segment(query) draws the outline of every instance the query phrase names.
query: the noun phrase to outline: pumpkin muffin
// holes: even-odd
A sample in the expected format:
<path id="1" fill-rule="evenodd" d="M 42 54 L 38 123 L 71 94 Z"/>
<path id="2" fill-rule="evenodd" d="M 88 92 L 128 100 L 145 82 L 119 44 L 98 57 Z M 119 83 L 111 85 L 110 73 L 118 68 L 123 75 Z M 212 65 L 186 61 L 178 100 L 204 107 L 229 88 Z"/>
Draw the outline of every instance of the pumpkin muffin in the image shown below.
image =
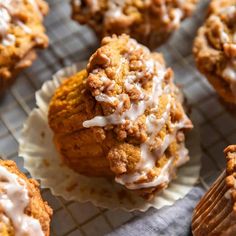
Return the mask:
<path id="1" fill-rule="evenodd" d="M 236 235 L 236 175 L 236 145 L 232 145 L 225 148 L 226 162 L 227 162 L 226 169 L 218 178 L 199 203 L 196 207 L 194 211 L 192 223 L 192 231 L 194 236 L 232 236 Z"/>
<path id="2" fill-rule="evenodd" d="M 43 236 L 41 235 L 50 236 L 50 220 L 52 213 L 51 209 L 46 202 L 43 201 L 40 194 L 38 182 L 32 179 L 28 179 L 25 175 L 18 170 L 16 164 L 12 161 L 6 161 L 0 160 L 0 236 L 12 236 L 16 235 L 35 236 Z"/>
<path id="3" fill-rule="evenodd" d="M 203 26 L 199 29 L 198 34 L 195 40 L 193 50 L 197 67 L 202 74 L 205 75 L 208 80 L 216 90 L 217 92 L 225 102 L 235 105 L 236 103 L 236 0 L 213 0 L 209 7 L 209 14 Z"/>
<path id="4" fill-rule="evenodd" d="M 137 191 L 143 196 L 149 198 L 156 192 L 167 187 L 171 179 L 175 177 L 175 171 L 177 167 L 182 165 L 189 159 L 188 151 L 185 147 L 185 132 L 192 128 L 192 124 L 186 115 L 182 106 L 182 97 L 178 89 L 173 82 L 173 71 L 166 68 L 162 55 L 158 53 L 151 53 L 148 49 L 126 35 L 112 37 L 105 37 L 102 41 L 102 45 L 90 58 L 86 69 L 81 71 L 64 81 L 56 91 L 50 103 L 48 118 L 49 124 L 54 134 L 54 142 L 65 164 L 77 172 L 84 175 L 110 178 L 128 189 Z"/>
<path id="5" fill-rule="evenodd" d="M 174 0 L 151 0 L 147 1 L 135 0 L 100 0 L 102 1 L 94 0 L 84 0 L 82 1 L 72 0 L 72 18 L 82 24 L 88 24 L 95 32 L 98 36 L 100 38 L 114 34 L 120 34 L 125 33 L 151 48 L 155 48 L 167 40 L 171 33 L 177 29 L 178 29 L 182 20 L 191 15 L 198 1 L 199 0 L 188 0 L 184 1 Z"/>
<path id="6" fill-rule="evenodd" d="M 3 92 L 7 86 L 11 84 L 18 73 L 23 69 L 30 66 L 36 57 L 36 52 L 34 51 L 38 48 L 46 48 L 48 44 L 48 39 L 45 33 L 45 29 L 42 23 L 44 15 L 48 12 L 48 7 L 47 3 L 43 0 L 0 0 L 0 96 Z"/>

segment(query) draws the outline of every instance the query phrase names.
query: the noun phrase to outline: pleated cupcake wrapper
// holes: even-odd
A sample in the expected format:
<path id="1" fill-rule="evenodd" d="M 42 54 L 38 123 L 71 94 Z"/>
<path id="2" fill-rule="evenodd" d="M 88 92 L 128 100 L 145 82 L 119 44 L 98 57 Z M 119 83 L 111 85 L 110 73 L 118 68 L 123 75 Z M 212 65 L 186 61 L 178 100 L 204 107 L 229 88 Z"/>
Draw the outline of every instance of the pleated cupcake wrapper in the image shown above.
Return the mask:
<path id="1" fill-rule="evenodd" d="M 173 205 L 176 200 L 183 198 L 188 193 L 199 178 L 201 153 L 199 138 L 196 127 L 187 137 L 187 146 L 190 151 L 190 161 L 177 170 L 177 178 L 170 183 L 169 187 L 154 197 L 151 201 L 147 201 L 140 197 L 134 192 L 128 190 L 123 186 L 113 181 L 102 178 L 97 178 L 87 177 L 79 174 L 70 169 L 62 163 L 60 156 L 55 147 L 53 141 L 53 133 L 48 124 L 47 116 L 49 103 L 56 89 L 64 79 L 69 77 L 85 67 L 85 63 L 80 63 L 61 70 L 54 75 L 52 80 L 45 82 L 40 90 L 36 94 L 36 101 L 38 108 L 33 109 L 23 127 L 22 134 L 20 139 L 19 156 L 23 156 L 25 168 L 29 171 L 33 178 L 40 179 L 42 188 L 49 188 L 54 195 L 61 196 L 67 200 L 73 200 L 83 202 L 91 201 L 96 206 L 112 209 L 121 208 L 127 211 L 139 210 L 144 211 L 151 207 L 159 209 L 165 206 Z"/>
<path id="2" fill-rule="evenodd" d="M 197 236 L 204 235 L 236 235 L 236 226 L 232 226 L 236 223 L 236 215 L 233 209 L 233 203 L 231 197 L 229 193 L 229 189 L 226 184 L 225 179 L 226 177 L 225 170 L 218 178 L 213 185 L 199 203 L 195 209 L 193 216 L 192 227 L 193 235 Z"/>

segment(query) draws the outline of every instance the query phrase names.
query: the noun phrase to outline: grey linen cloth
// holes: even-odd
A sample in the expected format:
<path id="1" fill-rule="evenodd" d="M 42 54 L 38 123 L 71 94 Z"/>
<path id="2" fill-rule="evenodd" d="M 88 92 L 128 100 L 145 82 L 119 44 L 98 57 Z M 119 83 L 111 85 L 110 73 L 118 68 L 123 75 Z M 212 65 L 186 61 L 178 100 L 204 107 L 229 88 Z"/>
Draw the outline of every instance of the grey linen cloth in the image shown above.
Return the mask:
<path id="1" fill-rule="evenodd" d="M 189 193 L 186 197 L 182 199 L 177 201 L 173 206 L 168 206 L 158 210 L 152 208 L 147 212 L 139 216 L 123 225 L 107 235 L 108 236 L 160 236 L 186 236 L 191 235 L 191 225 L 192 213 L 195 206 L 198 202 L 204 193 L 204 189 L 202 187 L 196 186 Z"/>

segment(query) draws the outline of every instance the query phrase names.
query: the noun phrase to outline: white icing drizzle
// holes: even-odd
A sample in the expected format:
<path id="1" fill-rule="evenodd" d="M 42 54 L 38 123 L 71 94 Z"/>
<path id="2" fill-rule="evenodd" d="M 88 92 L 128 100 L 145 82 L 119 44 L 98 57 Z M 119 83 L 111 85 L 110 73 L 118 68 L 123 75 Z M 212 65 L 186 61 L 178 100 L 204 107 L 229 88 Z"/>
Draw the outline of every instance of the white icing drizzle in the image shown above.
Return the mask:
<path id="1" fill-rule="evenodd" d="M 111 22 L 110 21 L 115 19 L 119 19 L 125 16 L 123 13 L 123 8 L 125 4 L 125 0 L 109 0 L 108 3 L 108 9 L 106 13 L 105 14 L 105 23 Z"/>
<path id="2" fill-rule="evenodd" d="M 28 1 L 34 8 L 36 12 L 40 18 L 41 20 L 43 17 L 43 16 L 40 10 L 38 5 L 35 0 L 28 0 Z"/>
<path id="3" fill-rule="evenodd" d="M 230 17 L 234 17 L 235 12 L 236 8 L 236 6 L 227 6 L 229 7 L 225 7 L 220 10 L 220 13 L 225 14 L 226 14 Z"/>
<path id="4" fill-rule="evenodd" d="M 156 142 L 155 139 L 157 135 L 163 127 L 167 121 L 169 114 L 171 105 L 172 104 L 168 103 L 166 109 L 166 110 L 162 116 L 163 117 L 159 119 L 158 120 L 154 114 L 147 116 L 146 121 L 147 131 L 150 135 L 145 143 L 141 144 L 141 159 L 139 164 L 138 167 L 142 171 L 153 168 L 155 166 L 156 158 L 162 156 L 166 149 L 173 140 L 174 136 L 166 135 L 159 148 L 156 148 L 152 153 L 149 146 Z M 122 175 L 120 178 L 122 179 Z"/>
<path id="5" fill-rule="evenodd" d="M 153 88 L 151 94 L 144 94 L 143 90 L 141 98 L 147 97 L 149 98 L 145 100 L 141 100 L 138 104 L 132 103 L 130 108 L 121 114 L 120 113 L 119 108 L 112 114 L 108 116 L 97 116 L 92 119 L 83 122 L 83 126 L 87 128 L 94 126 L 102 127 L 111 124 L 116 125 L 125 123 L 126 119 L 132 120 L 136 120 L 139 116 L 143 114 L 146 109 L 154 104 L 158 105 L 158 99 L 162 92 L 161 84 L 165 74 L 165 68 L 161 67 L 158 63 L 153 61 L 154 60 L 150 60 L 146 62 L 147 71 L 153 71 L 155 66 L 161 70 L 158 71 L 159 77 L 155 76 L 153 79 Z M 141 85 L 137 83 L 135 85 L 134 81 L 136 77 L 133 73 L 132 75 L 127 75 L 126 79 L 124 84 L 130 89 L 134 86 L 141 91 Z M 118 99 L 120 102 L 121 109 L 123 105 L 122 98 L 128 95 L 122 94 L 117 97 L 110 97 L 109 103 Z M 101 101 L 101 97 L 104 97 L 104 93 L 103 95 L 96 96 L 95 99 L 97 98 Z M 102 100 L 104 101 L 105 97 L 108 102 L 107 94 Z M 142 76 L 142 74 L 137 74 L 137 76 Z M 167 91 L 169 87 L 166 87 L 166 91 Z"/>
<path id="6" fill-rule="evenodd" d="M 143 101 L 139 102 L 141 103 L 135 104 L 131 104 L 131 108 L 123 113 L 121 115 L 119 111 L 121 108 L 121 107 L 124 104 L 120 103 L 120 108 L 117 109 L 116 112 L 108 116 L 97 116 L 90 120 L 85 121 L 83 122 L 83 126 L 86 128 L 92 127 L 94 126 L 103 127 L 109 124 L 117 125 L 120 124 L 124 124 L 126 120 L 126 119 L 131 120 L 135 120 L 140 116 L 143 114 L 146 109 L 145 102 Z"/>
<path id="7" fill-rule="evenodd" d="M 230 82 L 230 87 L 232 92 L 235 98 L 236 96 L 236 60 L 233 61 L 228 63 L 228 64 L 224 70 L 223 69 L 222 75 L 223 77 L 228 79 Z"/>
<path id="8" fill-rule="evenodd" d="M 161 144 L 159 148 L 151 152 L 149 147 L 148 142 L 154 141 L 153 139 L 158 133 L 154 133 L 158 130 L 158 126 L 151 135 L 147 142 L 141 144 L 141 158 L 140 162 L 137 167 L 138 171 L 134 174 L 125 174 L 120 176 L 115 179 L 118 183 L 125 185 L 128 189 L 135 189 L 146 188 L 156 186 L 161 183 L 160 181 L 163 177 L 163 171 L 151 181 L 145 183 L 135 183 L 146 176 L 147 174 L 155 165 L 156 160 L 161 157 L 169 146 L 174 140 L 176 138 L 176 134 L 177 130 L 184 127 L 184 122 L 182 126 L 180 123 L 176 125 L 173 124 L 172 127 L 174 130 L 174 134 L 167 134 Z M 188 151 L 182 143 L 180 151 L 178 153 L 178 159 L 175 167 L 182 165 L 188 161 Z M 167 163 L 164 168 L 168 165 L 168 169 L 173 161 L 169 161 L 175 159 L 172 157 Z M 168 174 L 168 182 L 170 181 L 170 177 Z M 165 173 L 164 178 L 166 178 L 166 174 Z M 165 182 L 167 181 L 162 181 Z"/>
<path id="9" fill-rule="evenodd" d="M 220 10 L 220 14 L 225 14 L 230 18 L 234 18 L 235 16 L 236 10 L 236 6 L 227 6 L 229 7 L 225 7 Z M 229 36 L 228 36 L 227 32 L 224 31 L 223 26 L 220 30 L 220 39 L 223 44 L 226 43 L 228 43 L 230 40 Z M 219 16 L 215 15 L 212 15 L 211 18 L 212 20 L 217 21 L 221 21 Z M 236 42 L 236 32 L 233 36 L 233 40 L 231 41 Z"/>
<path id="10" fill-rule="evenodd" d="M 111 103 L 112 104 L 117 101 L 119 100 L 117 98 L 113 96 L 109 96 L 103 93 L 97 96 L 95 96 L 95 99 L 100 102 Z"/>
<path id="11" fill-rule="evenodd" d="M 9 46 L 14 44 L 15 42 L 15 37 L 14 35 L 9 33 L 11 23 L 12 24 L 14 24 L 22 28 L 25 32 L 25 33 L 30 34 L 32 33 L 32 30 L 15 16 L 16 9 L 15 8 L 21 4 L 22 0 L 0 0 L 0 43 L 4 46 Z M 41 18 L 42 16 L 35 1 L 36 0 L 28 0 L 31 5 L 33 5 L 34 8 L 38 14 L 39 14 Z"/>
<path id="12" fill-rule="evenodd" d="M 13 44 L 15 41 L 15 36 L 11 34 L 8 34 L 9 26 L 11 19 L 11 17 L 7 9 L 3 7 L 3 6 L 0 0 L 0 39 L 2 39 L 2 43 L 5 47 L 6 46 Z"/>
<path id="13" fill-rule="evenodd" d="M 0 8 L 0 34 L 3 35 L 7 32 L 8 28 L 8 23 L 9 25 L 10 19 L 11 19 L 9 14 L 7 10 L 4 8 Z"/>
<path id="14" fill-rule="evenodd" d="M 236 59 L 233 60 L 227 64 L 226 68 L 224 69 L 222 73 L 223 77 L 227 78 L 229 80 L 233 83 L 236 83 Z"/>
<path id="15" fill-rule="evenodd" d="M 181 11 L 178 7 L 178 9 L 175 9 L 174 12 L 174 18 L 172 22 L 172 24 L 176 26 L 177 28 L 180 23 L 182 16 L 183 18 L 183 14 L 182 9 Z"/>
<path id="16" fill-rule="evenodd" d="M 32 30 L 26 25 L 20 21 L 18 20 L 16 20 L 16 24 L 22 28 L 25 32 L 25 33 L 30 34 L 32 33 Z"/>
<path id="17" fill-rule="evenodd" d="M 15 36 L 11 34 L 9 34 L 4 37 L 6 38 L 3 38 L 2 43 L 4 46 L 9 46 L 14 44 L 16 39 L 15 40 Z"/>
<path id="18" fill-rule="evenodd" d="M 183 16 L 183 11 L 181 10 L 182 6 L 185 3 L 182 1 L 178 1 L 178 7 L 170 10 L 173 15 L 173 17 L 170 17 L 170 13 L 169 13 L 167 8 L 166 1 L 164 0 L 161 2 L 162 16 L 162 20 L 167 23 L 171 22 L 171 24 L 177 28 L 180 23 L 181 19 Z"/>
<path id="19" fill-rule="evenodd" d="M 41 226 L 38 220 L 34 219 L 34 218 L 27 215 L 24 212 L 29 203 L 29 199 L 27 187 L 25 182 L 16 175 L 10 172 L 4 167 L 0 166 L 0 190 L 1 188 L 0 197 L 0 205 L 6 216 L 11 220 L 15 230 L 15 235 L 18 236 L 32 235 L 37 236 L 44 236 Z"/>
<path id="20" fill-rule="evenodd" d="M 110 124 L 115 125 L 124 124 L 127 120 L 134 121 L 138 119 L 148 108 L 152 112 L 157 112 L 159 103 L 160 96 L 167 95 L 167 104 L 165 110 L 159 119 L 157 119 L 156 115 L 152 113 L 146 116 L 146 125 L 148 136 L 146 142 L 140 145 L 141 151 L 141 157 L 139 162 L 136 167 L 137 171 L 131 174 L 122 174 L 115 179 L 118 183 L 122 184 L 131 189 L 137 189 L 145 187 L 154 187 L 162 181 L 166 182 L 169 177 L 170 176 L 165 173 L 173 161 L 168 161 L 168 162 L 161 172 L 160 175 L 149 182 L 143 183 L 136 183 L 155 167 L 156 160 L 161 157 L 169 146 L 176 138 L 177 131 L 185 127 L 187 118 L 186 114 L 179 123 L 171 124 L 172 133 L 166 135 L 164 139 L 160 141 L 159 147 L 154 147 L 150 150 L 153 145 L 155 146 L 158 134 L 167 122 L 170 114 L 171 106 L 173 97 L 171 96 L 173 88 L 167 83 L 163 89 L 163 82 L 166 72 L 165 67 L 153 59 L 144 60 L 145 70 L 142 72 L 136 72 L 132 71 L 127 74 L 123 84 L 127 92 L 128 90 L 135 88 L 140 92 L 139 100 L 137 103 L 131 102 L 130 108 L 124 111 L 123 101 L 128 94 L 122 94 L 115 96 L 109 96 L 102 93 L 98 96 L 95 96 L 95 99 L 100 102 L 107 102 L 109 103 L 118 102 L 118 107 L 115 112 L 107 116 L 97 116 L 89 120 L 83 122 L 83 126 L 87 128 L 95 126 L 103 127 Z M 147 73 L 152 74 L 153 78 L 152 80 L 153 84 L 151 91 L 148 92 L 142 89 L 142 85 L 138 81 Z M 136 50 L 140 49 L 141 46 L 145 53 L 150 53 L 148 49 L 139 45 L 133 40 L 131 40 L 128 46 L 131 53 Z M 179 162 L 179 166 L 186 161 L 186 150 L 182 146 L 182 152 L 178 153 L 182 156 L 178 159 L 185 159 Z M 108 78 L 101 77 L 102 82 L 106 82 Z M 127 64 L 129 62 L 129 55 L 126 55 Z"/>
<path id="21" fill-rule="evenodd" d="M 166 6 L 165 1 L 161 1 L 162 19 L 163 21 L 168 23 L 170 20 L 168 13 L 167 7 Z"/>
<path id="22" fill-rule="evenodd" d="M 120 178 L 116 178 L 115 181 L 121 184 L 122 184 L 126 183 L 126 187 L 133 190 L 142 188 L 146 188 L 154 186 L 157 186 L 163 183 L 168 183 L 171 179 L 171 172 L 170 170 L 173 164 L 174 158 L 170 158 L 161 170 L 159 174 L 159 175 L 156 176 L 152 182 L 146 182 L 137 184 L 133 183 L 138 179 L 146 179 L 146 173 L 139 175 L 141 174 L 137 174 L 127 175 L 121 180 Z"/>
<path id="23" fill-rule="evenodd" d="M 220 30 L 220 39 L 222 43 L 226 43 L 229 42 L 229 37 L 225 31 L 224 33 L 223 29 L 221 32 Z"/>
<path id="24" fill-rule="evenodd" d="M 226 51 L 226 54 L 228 58 L 228 62 L 225 68 L 224 69 L 221 73 L 221 75 L 224 79 L 230 83 L 230 88 L 232 92 L 236 99 L 236 60 L 235 56 L 229 55 Z M 224 48 L 226 46 L 232 50 L 236 51 L 236 32 L 233 33 L 232 39 L 231 41 L 229 35 L 225 31 L 223 27 L 222 26 L 219 30 L 220 34 L 220 40 Z M 236 15 L 236 4 L 235 6 L 231 6 L 223 8 L 220 10 L 220 14 L 227 14 L 227 17 L 234 19 Z M 220 18 L 215 16 L 216 20 L 220 21 Z"/>

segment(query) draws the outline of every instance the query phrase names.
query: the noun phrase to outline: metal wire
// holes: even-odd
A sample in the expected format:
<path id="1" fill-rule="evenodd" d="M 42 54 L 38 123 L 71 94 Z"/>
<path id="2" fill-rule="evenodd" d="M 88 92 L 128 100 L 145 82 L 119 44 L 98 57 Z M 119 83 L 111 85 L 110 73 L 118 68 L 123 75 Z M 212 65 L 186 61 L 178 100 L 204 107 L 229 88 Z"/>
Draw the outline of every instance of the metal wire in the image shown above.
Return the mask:
<path id="1" fill-rule="evenodd" d="M 8 158 L 16 161 L 21 170 L 28 175 L 27 171 L 23 167 L 23 162 L 17 155 L 18 143 L 18 139 L 22 125 L 32 109 L 35 105 L 34 92 L 40 88 L 43 82 L 49 79 L 59 69 L 71 63 L 81 60 L 87 59 L 97 47 L 98 43 L 92 32 L 87 27 L 76 24 L 70 18 L 70 9 L 69 2 L 64 0 L 49 0 L 51 11 L 45 22 L 51 41 L 49 48 L 44 51 L 39 53 L 38 59 L 31 68 L 22 73 L 16 82 L 7 93 L 5 97 L 0 101 L 0 152 Z M 202 0 L 199 5 L 198 10 L 191 19 L 186 20 L 181 27 L 165 45 L 157 50 L 162 52 L 166 58 L 167 64 L 174 69 L 177 83 L 181 85 L 189 101 L 193 111 L 193 115 L 199 126 L 202 134 L 201 139 L 201 144 L 203 152 L 203 167 L 201 172 L 200 183 L 206 190 L 224 167 L 223 148 L 235 141 L 236 135 L 236 123 L 234 119 L 225 109 L 218 100 L 218 97 L 203 77 L 199 74 L 194 65 L 191 51 L 192 47 L 192 42 L 197 29 L 204 19 L 203 10 L 209 0 Z M 52 196 L 49 190 L 45 189 L 41 191 L 44 197 L 54 209 L 54 213 L 51 230 L 51 234 L 57 236 L 102 235 L 112 230 L 116 227 L 133 218 L 137 213 L 127 213 L 121 210 L 113 211 L 97 208 L 89 203 L 68 202 L 59 197 Z"/>

